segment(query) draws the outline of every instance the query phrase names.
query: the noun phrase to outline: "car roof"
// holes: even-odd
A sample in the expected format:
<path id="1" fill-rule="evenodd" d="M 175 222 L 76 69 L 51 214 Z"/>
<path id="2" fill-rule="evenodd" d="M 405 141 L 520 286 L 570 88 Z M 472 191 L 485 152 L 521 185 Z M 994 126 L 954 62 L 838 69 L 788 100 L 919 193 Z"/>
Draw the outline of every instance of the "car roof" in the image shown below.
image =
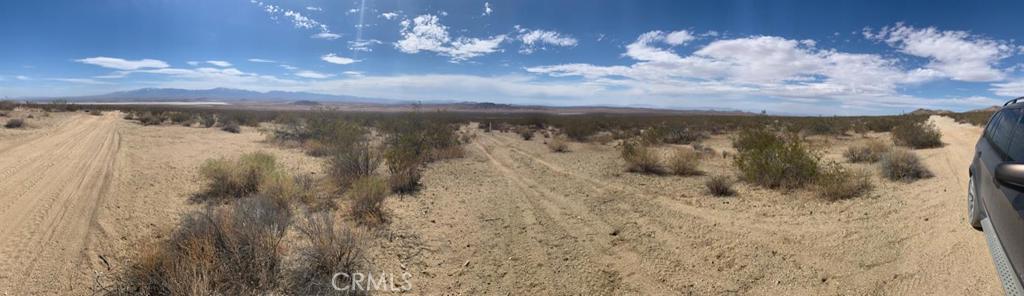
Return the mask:
<path id="1" fill-rule="evenodd" d="M 1006 102 L 1001 108 L 1001 109 L 1014 108 L 1019 108 L 1024 107 L 1024 97 L 1019 97 L 1014 99 L 1013 99 Z"/>

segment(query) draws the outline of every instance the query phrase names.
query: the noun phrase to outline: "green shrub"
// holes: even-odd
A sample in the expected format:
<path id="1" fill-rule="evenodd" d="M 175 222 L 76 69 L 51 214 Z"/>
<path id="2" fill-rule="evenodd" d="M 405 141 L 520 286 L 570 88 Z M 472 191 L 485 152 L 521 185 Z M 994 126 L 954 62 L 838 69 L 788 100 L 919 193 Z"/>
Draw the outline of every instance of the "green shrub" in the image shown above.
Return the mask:
<path id="1" fill-rule="evenodd" d="M 891 132 L 895 145 L 910 147 L 916 149 L 942 147 L 941 137 L 941 133 L 933 123 L 922 121 L 912 121 L 908 120 L 892 128 Z"/>
<path id="2" fill-rule="evenodd" d="M 720 175 L 710 177 L 705 183 L 705 186 L 710 194 L 721 197 L 724 196 L 732 196 L 736 194 L 736 191 L 732 188 L 733 182 L 729 177 Z"/>
<path id="3" fill-rule="evenodd" d="M 387 221 L 384 212 L 384 203 L 388 190 L 386 182 L 377 176 L 369 176 L 358 180 L 352 184 L 351 188 L 348 192 L 348 196 L 352 200 L 351 215 L 358 223 L 366 225 L 376 225 Z"/>
<path id="4" fill-rule="evenodd" d="M 329 175 L 340 190 L 346 190 L 357 180 L 373 175 L 380 165 L 380 155 L 365 141 L 361 141 L 363 142 L 352 144 L 348 147 L 332 147 L 327 160 L 327 171 Z"/>
<path id="5" fill-rule="evenodd" d="M 890 146 L 878 140 L 871 140 L 865 143 L 852 145 L 845 150 L 843 154 L 847 160 L 853 163 L 858 163 L 862 162 L 873 163 L 879 161 L 884 154 L 888 152 L 891 148 Z"/>
<path id="6" fill-rule="evenodd" d="M 700 159 L 701 161 L 701 155 L 693 149 L 687 148 L 678 148 L 668 157 L 667 164 L 668 170 L 675 175 L 688 176 L 699 175 L 702 173 L 699 169 Z"/>
<path id="7" fill-rule="evenodd" d="M 897 148 L 883 155 L 880 161 L 882 175 L 891 180 L 895 181 L 912 182 L 918 179 L 931 177 L 932 173 L 927 169 L 914 152 L 906 149 Z"/>
<path id="8" fill-rule="evenodd" d="M 873 186 L 868 172 L 861 170 L 851 170 L 836 162 L 832 162 L 823 167 L 815 183 L 815 191 L 819 197 L 829 200 L 838 200 L 847 199 L 859 196 L 871 190 Z"/>
<path id="9" fill-rule="evenodd" d="M 764 187 L 789 189 L 798 188 L 813 182 L 818 173 L 818 159 L 800 140 L 795 134 L 783 138 L 765 130 L 756 129 L 741 131 L 738 138 L 734 142 L 734 146 L 739 150 L 734 162 L 744 180 Z"/>
<path id="10" fill-rule="evenodd" d="M 205 195 L 209 197 L 231 197 L 238 198 L 259 192 L 264 183 L 273 178 L 278 178 L 281 173 L 278 169 L 274 155 L 262 152 L 256 152 L 242 155 L 238 160 L 218 159 L 207 160 L 200 168 L 200 174 L 208 183 Z"/>
<path id="11" fill-rule="evenodd" d="M 136 116 L 141 124 L 145 126 L 156 125 L 161 125 L 164 120 L 165 119 L 161 117 L 151 113 L 146 113 L 140 117 Z"/>
<path id="12" fill-rule="evenodd" d="M 627 167 L 627 171 L 641 173 L 660 174 L 664 173 L 664 168 L 661 166 L 658 158 L 654 151 L 639 141 L 633 140 L 624 141 L 620 149 L 621 157 L 626 161 Z"/>

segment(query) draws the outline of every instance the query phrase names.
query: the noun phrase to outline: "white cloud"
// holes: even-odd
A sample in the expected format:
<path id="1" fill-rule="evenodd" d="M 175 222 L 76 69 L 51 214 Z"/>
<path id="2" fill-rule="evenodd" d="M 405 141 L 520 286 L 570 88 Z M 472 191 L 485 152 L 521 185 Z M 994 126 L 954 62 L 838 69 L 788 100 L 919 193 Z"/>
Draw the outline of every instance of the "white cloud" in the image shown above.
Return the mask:
<path id="1" fill-rule="evenodd" d="M 1013 80 L 1005 82 L 999 83 L 993 83 L 990 90 L 997 95 L 1001 96 L 1010 97 L 1014 98 L 1024 96 L 1024 78 L 1018 78 Z"/>
<path id="2" fill-rule="evenodd" d="M 127 60 L 119 58 L 104 57 L 100 56 L 101 57 L 93 57 L 75 60 L 78 62 L 108 68 L 122 70 L 134 70 L 146 68 L 165 68 L 170 66 L 162 61 L 153 59 Z"/>
<path id="3" fill-rule="evenodd" d="M 322 11 L 323 9 L 319 7 L 311 6 L 306 6 L 305 9 L 311 11 Z"/>
<path id="4" fill-rule="evenodd" d="M 382 44 L 381 40 L 371 39 L 366 40 L 354 40 L 348 42 L 350 50 L 358 52 L 373 52 L 372 46 Z"/>
<path id="5" fill-rule="evenodd" d="M 327 32 L 321 32 L 311 36 L 311 38 L 316 39 L 334 40 L 339 38 L 342 36 L 341 35 L 333 33 Z"/>
<path id="6" fill-rule="evenodd" d="M 31 80 L 31 78 L 27 76 L 22 75 L 18 75 L 14 77 L 18 80 L 27 81 L 27 80 Z"/>
<path id="7" fill-rule="evenodd" d="M 1003 80 L 1007 73 L 997 68 L 998 63 L 1014 54 L 1016 48 L 1011 44 L 974 35 L 964 31 L 941 31 L 934 27 L 917 28 L 898 23 L 891 27 L 884 27 L 877 34 L 866 28 L 862 33 L 869 39 L 882 41 L 905 54 L 925 58 L 930 60 L 926 67 L 955 80 L 976 82 L 981 81 L 996 81 Z"/>
<path id="8" fill-rule="evenodd" d="M 51 80 L 65 82 L 69 83 L 84 84 L 110 84 L 109 82 L 103 81 L 98 81 L 93 79 L 79 78 L 53 78 L 49 80 Z"/>
<path id="9" fill-rule="evenodd" d="M 528 54 L 533 52 L 539 47 L 543 49 L 543 45 L 548 45 L 562 47 L 569 47 L 576 46 L 579 42 L 574 38 L 554 31 L 538 30 L 530 30 L 516 26 L 515 29 L 519 34 L 517 38 L 523 43 L 523 46 L 519 52 Z"/>
<path id="10" fill-rule="evenodd" d="M 191 66 L 197 66 L 201 63 L 198 61 L 188 61 L 185 63 Z"/>
<path id="11" fill-rule="evenodd" d="M 397 13 L 393 12 L 386 12 L 380 14 L 380 17 L 384 18 L 387 20 L 392 20 L 398 18 L 399 16 Z"/>
<path id="12" fill-rule="evenodd" d="M 333 75 L 318 72 L 306 70 L 297 71 L 294 75 L 301 77 L 315 79 L 324 79 L 332 77 Z"/>
<path id="13" fill-rule="evenodd" d="M 679 30 L 681 31 L 676 31 L 668 33 L 665 37 L 665 42 L 670 45 L 681 45 L 693 40 L 697 38 L 688 31 L 684 30 Z"/>
<path id="14" fill-rule="evenodd" d="M 259 63 L 276 63 L 276 61 L 267 59 L 253 58 L 247 60 L 250 62 Z"/>
<path id="15" fill-rule="evenodd" d="M 423 51 L 433 52 L 450 57 L 453 62 L 465 61 L 465 60 L 498 51 L 501 43 L 506 40 L 506 35 L 499 35 L 486 38 L 474 38 L 460 37 L 455 39 L 451 38 L 448 32 L 448 27 L 440 23 L 437 16 L 427 14 L 418 16 L 411 20 L 406 19 L 401 22 L 402 27 L 401 31 L 402 39 L 395 43 L 395 47 L 401 52 L 413 54 Z"/>
<path id="16" fill-rule="evenodd" d="M 218 60 L 209 60 L 205 62 L 207 63 L 215 66 L 222 67 L 230 67 L 233 65 L 232 64 L 226 61 Z"/>
<path id="17" fill-rule="evenodd" d="M 349 58 L 335 55 L 334 53 L 330 53 L 321 57 L 321 61 L 322 60 L 326 62 L 335 64 L 344 65 L 350 64 L 358 62 L 358 60 L 356 60 Z"/>
<path id="18" fill-rule="evenodd" d="M 297 70 L 299 68 L 290 65 L 284 64 L 280 65 L 282 68 L 293 71 Z"/>
<path id="19" fill-rule="evenodd" d="M 361 12 L 359 8 L 351 8 L 353 9 L 350 9 L 345 13 L 349 14 L 353 14 Z"/>
<path id="20" fill-rule="evenodd" d="M 493 10 L 490 5 L 489 2 L 485 2 L 484 5 L 484 11 L 482 15 L 487 16 L 492 14 L 493 12 Z"/>

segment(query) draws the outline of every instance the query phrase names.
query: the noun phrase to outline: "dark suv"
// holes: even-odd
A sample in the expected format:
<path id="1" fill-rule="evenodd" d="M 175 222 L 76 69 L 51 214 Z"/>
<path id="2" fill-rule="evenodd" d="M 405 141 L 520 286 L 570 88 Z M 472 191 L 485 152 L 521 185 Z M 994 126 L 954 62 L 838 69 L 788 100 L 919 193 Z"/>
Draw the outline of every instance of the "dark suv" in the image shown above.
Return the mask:
<path id="1" fill-rule="evenodd" d="M 982 136 L 976 144 L 976 152 L 969 170 L 968 195 L 968 221 L 973 227 L 984 230 L 990 251 L 1007 295 L 1024 295 L 1021 282 L 1024 269 L 1024 120 L 1024 96 L 1008 102 L 990 118 Z"/>

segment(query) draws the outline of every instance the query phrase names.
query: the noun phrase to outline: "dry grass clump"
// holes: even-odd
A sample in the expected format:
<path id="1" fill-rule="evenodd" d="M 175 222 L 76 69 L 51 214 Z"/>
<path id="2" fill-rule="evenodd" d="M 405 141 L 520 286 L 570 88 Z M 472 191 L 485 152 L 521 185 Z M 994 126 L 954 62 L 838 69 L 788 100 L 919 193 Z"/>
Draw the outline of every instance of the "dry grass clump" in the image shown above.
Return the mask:
<path id="1" fill-rule="evenodd" d="M 819 197 L 829 200 L 838 200 L 847 199 L 863 195 L 873 188 L 871 181 L 869 172 L 862 170 L 852 170 L 847 168 L 836 162 L 832 162 L 823 167 L 815 182 L 815 191 Z"/>
<path id="2" fill-rule="evenodd" d="M 779 188 L 788 189 L 799 188 L 814 181 L 818 173 L 818 158 L 794 134 L 784 138 L 764 129 L 748 129 L 740 132 L 738 138 L 734 140 L 734 145 L 739 152 L 734 161 L 744 180 L 769 188 Z"/>
<path id="3" fill-rule="evenodd" d="M 546 146 L 548 147 L 550 151 L 554 152 L 559 153 L 569 152 L 568 145 L 567 141 L 562 137 L 558 136 L 554 136 L 546 142 Z"/>
<path id="4" fill-rule="evenodd" d="M 115 283 L 107 292 L 116 295 L 254 295 L 282 289 L 282 249 L 281 242 L 292 217 L 287 205 L 277 203 L 270 198 L 256 197 L 235 200 L 232 205 L 210 208 L 202 212 L 195 212 L 185 216 L 177 230 L 165 241 L 147 250 Z"/>
<path id="5" fill-rule="evenodd" d="M 93 109 L 95 110 L 89 110 L 89 114 L 95 116 L 101 116 L 103 115 L 102 111 Z"/>
<path id="6" fill-rule="evenodd" d="M 381 159 L 379 153 L 372 147 L 368 141 L 362 141 L 357 143 L 352 144 L 347 147 L 333 147 L 327 160 L 327 172 L 339 189 L 344 190 L 348 189 L 354 182 L 365 177 L 373 175 L 379 167 Z"/>
<path id="7" fill-rule="evenodd" d="M 200 168 L 200 175 L 208 182 L 204 197 L 229 197 L 240 198 L 260 191 L 261 187 L 266 188 L 264 184 L 271 180 L 281 182 L 280 179 L 284 178 L 276 163 L 276 159 L 273 155 L 263 152 L 255 152 L 242 155 L 238 160 L 218 159 L 212 159 L 205 162 Z"/>
<path id="8" fill-rule="evenodd" d="M 534 135 L 534 131 L 532 129 L 526 128 L 520 128 L 517 132 L 523 140 L 528 141 L 532 139 Z"/>
<path id="9" fill-rule="evenodd" d="M 359 236 L 347 228 L 337 227 L 332 213 L 312 213 L 303 224 L 299 224 L 297 228 L 308 245 L 300 249 L 296 265 L 297 269 L 291 275 L 292 284 L 289 290 L 298 295 L 324 295 L 341 294 L 332 287 L 333 275 L 337 273 L 352 275 L 364 267 L 361 240 Z M 351 287 L 351 277 L 337 277 L 339 287 Z M 366 294 L 363 291 L 348 291 L 350 295 Z M 340 282 L 346 279 L 350 282 Z"/>
<path id="10" fill-rule="evenodd" d="M 898 148 L 892 150 L 881 157 L 880 164 L 882 175 L 891 180 L 895 181 L 912 182 L 919 179 L 931 177 L 932 174 L 925 166 L 914 152 L 907 149 Z"/>
<path id="11" fill-rule="evenodd" d="M 394 147 L 386 152 L 386 164 L 389 174 L 388 185 L 392 192 L 403 194 L 412 193 L 419 189 L 420 185 L 422 160 L 411 149 L 395 149 Z"/>
<path id="12" fill-rule="evenodd" d="M 734 183 L 729 177 L 721 175 L 711 176 L 705 183 L 705 186 L 710 194 L 720 197 L 725 196 L 732 196 L 736 194 L 736 191 L 732 187 Z"/>
<path id="13" fill-rule="evenodd" d="M 933 123 L 924 121 L 912 121 L 908 119 L 904 122 L 894 127 L 891 132 L 895 145 L 910 147 L 916 149 L 942 147 L 941 137 L 941 133 Z"/>
<path id="14" fill-rule="evenodd" d="M 626 161 L 627 167 L 627 171 L 633 172 L 655 174 L 660 174 L 664 173 L 664 168 L 660 165 L 660 161 L 654 151 L 639 141 L 633 140 L 627 140 L 629 141 L 624 141 L 620 149 L 621 157 Z"/>
<path id="15" fill-rule="evenodd" d="M 351 211 L 351 215 L 358 223 L 366 225 L 375 225 L 386 222 L 384 210 L 384 202 L 388 192 L 387 183 L 379 177 L 373 176 L 369 176 L 356 181 L 348 192 L 348 196 L 352 200 Z"/>
<path id="16" fill-rule="evenodd" d="M 164 118 L 151 113 L 147 113 L 140 116 L 135 116 L 139 121 L 142 125 L 146 126 L 155 125 L 160 125 L 166 119 Z"/>
<path id="17" fill-rule="evenodd" d="M 862 162 L 873 163 L 879 161 L 884 154 L 888 152 L 891 148 L 890 146 L 878 140 L 871 140 L 865 143 L 853 145 L 849 147 L 844 151 L 843 156 L 849 161 L 853 163 L 858 163 Z"/>
<path id="18" fill-rule="evenodd" d="M 673 174 L 683 176 L 690 176 L 703 174 L 698 168 L 701 160 L 701 154 L 694 150 L 689 148 L 678 148 L 670 155 L 666 163 L 669 171 Z"/>
<path id="19" fill-rule="evenodd" d="M 24 127 L 25 123 L 26 122 L 22 119 L 16 118 L 11 118 L 13 119 L 9 119 L 5 124 L 4 127 L 9 129 L 20 128 Z"/>

